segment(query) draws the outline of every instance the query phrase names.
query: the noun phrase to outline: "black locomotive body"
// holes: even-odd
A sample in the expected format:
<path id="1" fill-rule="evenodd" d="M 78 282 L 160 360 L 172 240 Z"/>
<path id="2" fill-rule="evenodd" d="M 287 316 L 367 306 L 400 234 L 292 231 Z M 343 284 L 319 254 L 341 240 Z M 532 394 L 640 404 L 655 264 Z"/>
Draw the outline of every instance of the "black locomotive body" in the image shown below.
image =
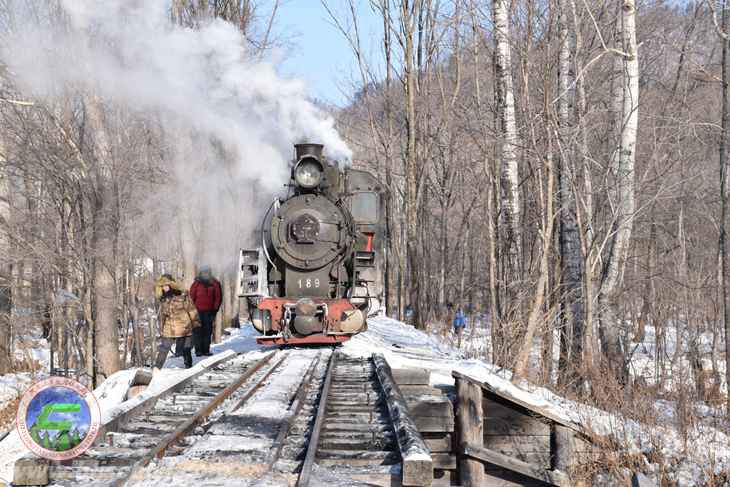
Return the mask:
<path id="1" fill-rule="evenodd" d="M 297 144 L 287 198 L 275 200 L 264 219 L 261 229 L 261 248 L 241 251 L 239 263 L 239 295 L 241 306 L 247 308 L 253 326 L 261 333 L 260 343 L 290 344 L 313 343 L 338 343 L 365 329 L 367 316 L 378 312 L 382 306 L 384 294 L 385 219 L 384 188 L 370 172 L 348 168 L 343 169 L 323 157 L 323 146 L 319 144 Z"/>

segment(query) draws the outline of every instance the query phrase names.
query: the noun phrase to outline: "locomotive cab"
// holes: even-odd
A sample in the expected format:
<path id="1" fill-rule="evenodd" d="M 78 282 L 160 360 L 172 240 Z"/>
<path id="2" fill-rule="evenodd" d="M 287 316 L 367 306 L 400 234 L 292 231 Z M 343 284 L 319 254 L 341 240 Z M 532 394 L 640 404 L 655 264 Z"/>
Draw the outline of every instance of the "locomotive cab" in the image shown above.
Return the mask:
<path id="1" fill-rule="evenodd" d="M 292 166 L 289 196 L 275 200 L 265 218 L 260 236 L 262 244 L 257 250 L 241 250 L 239 265 L 239 296 L 241 305 L 247 307 L 252 324 L 263 336 L 257 341 L 265 343 L 338 343 L 365 329 L 367 316 L 380 310 L 383 297 L 384 225 L 384 191 L 377 179 L 367 172 L 349 168 L 341 169 L 323 156 L 323 146 L 319 144 L 298 144 Z"/>

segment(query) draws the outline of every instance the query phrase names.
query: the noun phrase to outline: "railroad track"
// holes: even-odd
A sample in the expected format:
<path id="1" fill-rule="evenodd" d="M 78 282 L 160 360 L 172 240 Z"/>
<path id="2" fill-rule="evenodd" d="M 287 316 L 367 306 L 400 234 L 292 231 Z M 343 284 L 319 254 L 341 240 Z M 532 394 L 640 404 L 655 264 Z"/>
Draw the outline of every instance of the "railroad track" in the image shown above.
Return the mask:
<path id="1" fill-rule="evenodd" d="M 351 358 L 330 349 L 288 349 L 274 352 L 255 362 L 244 362 L 241 356 L 222 363 L 190 379 L 181 389 L 167 393 L 143 412 L 138 408 L 88 451 L 68 464 L 52 464 L 49 471 L 50 484 L 57 487 L 86 486 L 134 487 L 166 484 L 171 481 L 185 485 L 291 486 L 332 485 L 398 485 L 412 464 L 404 442 L 403 415 L 394 403 L 390 369 L 384 375 L 382 358 Z M 425 468 L 432 476 L 430 458 Z M 427 482 L 403 485 L 431 485 Z"/>
<path id="2" fill-rule="evenodd" d="M 309 439 L 297 481 L 297 487 L 308 487 L 315 476 L 319 475 L 319 481 L 337 482 L 344 479 L 381 482 L 387 484 L 400 475 L 401 454 L 389 413 L 388 405 L 371 358 L 350 358 L 336 352 L 331 359 L 323 383 L 316 415 L 309 430 Z"/>
<path id="3" fill-rule="evenodd" d="M 276 357 L 274 352 L 254 362 L 233 359 L 206 371 L 189 382 L 180 390 L 159 398 L 152 408 L 134 417 L 116 431 L 108 433 L 101 443 L 96 444 L 85 453 L 66 464 L 54 465 L 49 469 L 49 480 L 53 486 L 123 486 L 155 458 L 178 456 L 191 445 L 187 435 L 199 435 L 205 432 L 205 419 L 215 418 L 228 411 L 237 409 L 261 387 L 269 376 L 279 367 L 286 357 Z"/>

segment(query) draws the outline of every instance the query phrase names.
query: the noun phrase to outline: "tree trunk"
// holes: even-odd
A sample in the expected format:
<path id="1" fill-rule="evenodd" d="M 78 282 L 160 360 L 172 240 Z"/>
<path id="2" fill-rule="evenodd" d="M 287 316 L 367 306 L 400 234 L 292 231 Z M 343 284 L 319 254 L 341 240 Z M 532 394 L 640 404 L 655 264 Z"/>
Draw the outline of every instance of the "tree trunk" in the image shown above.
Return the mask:
<path id="1" fill-rule="evenodd" d="M 730 265 L 727 254 L 727 214 L 728 192 L 728 156 L 727 151 L 728 129 L 730 121 L 730 111 L 728 107 L 728 83 L 730 83 L 728 69 L 728 40 L 726 36 L 722 38 L 722 99 L 721 134 L 719 147 L 720 157 L 720 184 L 721 206 L 719 249 L 721 268 L 721 285 L 725 339 L 726 373 L 726 384 L 730 384 L 730 291 L 728 287 L 728 279 L 730 279 Z M 727 2 L 723 0 L 722 5 L 722 33 L 727 36 L 728 24 Z M 728 396 L 727 409 L 730 412 L 730 396 Z"/>
<path id="2" fill-rule="evenodd" d="M 413 310 L 413 323 L 417 328 L 421 328 L 425 325 L 420 316 L 420 279 L 419 272 L 421 264 L 418 234 L 418 189 L 419 173 L 416 134 L 417 130 L 416 99 L 416 82 L 418 74 L 414 65 L 414 43 L 415 15 L 408 1 L 402 2 L 401 21 L 403 25 L 404 45 L 404 79 L 407 139 L 405 158 L 406 165 L 405 178 L 406 235 L 408 264 L 409 268 L 408 283 L 410 305 Z"/>
<path id="3" fill-rule="evenodd" d="M 517 132 L 511 58 L 509 19 L 509 3 L 505 0 L 493 0 L 493 12 L 495 47 L 495 61 L 498 122 L 498 133 L 500 137 L 500 145 L 499 156 L 501 164 L 500 177 L 501 182 L 502 220 L 507 236 L 507 247 L 511 277 L 515 278 L 519 277 L 522 251 L 521 205 L 517 151 L 520 144 Z"/>
<path id="4" fill-rule="evenodd" d="M 542 236 L 543 242 L 539 274 L 535 294 L 528 318 L 527 328 L 516 362 L 513 380 L 526 377 L 528 369 L 530 353 L 533 347 L 533 341 L 537 333 L 541 318 L 545 296 L 545 291 L 549 274 L 550 252 L 553 239 L 553 222 L 555 221 L 553 212 L 554 176 L 552 152 L 552 138 L 548 129 L 547 140 L 547 154 L 545 158 L 545 166 L 547 182 L 545 209 L 547 217 L 545 221 L 546 228 L 543 229 Z"/>
<path id="5" fill-rule="evenodd" d="M 94 192 L 93 197 L 93 235 L 94 269 L 95 339 L 95 354 L 93 359 L 97 366 L 96 376 L 99 383 L 112 374 L 120 369 L 119 342 L 116 314 L 116 298 L 114 248 L 116 225 L 113 219 L 113 208 L 114 198 L 112 182 L 111 160 L 113 156 L 104 124 L 101 103 L 96 97 L 91 97 L 87 104 L 87 115 L 95 137 L 93 173 Z"/>
<path id="6" fill-rule="evenodd" d="M 5 160 L 0 156 L 0 163 L 4 164 L 0 169 L 0 202 L 0 376 L 12 371 L 12 355 L 11 351 L 12 327 L 11 315 L 12 305 L 12 266 L 10 262 L 10 241 L 8 233 L 8 226 L 10 222 L 10 185 L 4 168 Z M 5 151 L 0 150 L 0 154 Z"/>
<path id="7" fill-rule="evenodd" d="M 560 278 L 561 357 L 559 367 L 561 383 L 570 383 L 577 387 L 575 381 L 580 375 L 575 373 L 581 368 L 585 317 L 583 301 L 583 258 L 580 237 L 577 222 L 577 213 L 575 193 L 575 171 L 574 156 L 575 152 L 571 143 L 574 126 L 570 102 L 575 98 L 571 88 L 574 84 L 574 74 L 571 68 L 572 29 L 569 25 L 570 0 L 560 0 L 559 7 L 560 42 L 559 61 L 559 80 L 558 84 L 559 98 L 558 110 L 561 144 L 559 167 L 559 196 L 560 226 L 559 241 L 561 269 Z"/>
<path id="8" fill-rule="evenodd" d="M 636 14 L 634 0 L 623 0 L 621 19 L 621 45 L 626 56 L 617 55 L 616 60 L 619 88 L 616 92 L 614 102 L 618 110 L 614 121 L 618 142 L 613 152 L 609 165 L 612 186 L 609 191 L 609 198 L 613 197 L 612 205 L 614 210 L 608 253 L 606 257 L 598 299 L 602 347 L 608 361 L 609 367 L 621 382 L 626 382 L 628 373 L 620 332 L 621 322 L 619 315 L 617 299 L 629 250 L 635 206 L 634 183 L 634 165 L 638 123 L 638 99 L 639 95 L 638 74 L 638 58 L 636 42 L 635 19 Z"/>

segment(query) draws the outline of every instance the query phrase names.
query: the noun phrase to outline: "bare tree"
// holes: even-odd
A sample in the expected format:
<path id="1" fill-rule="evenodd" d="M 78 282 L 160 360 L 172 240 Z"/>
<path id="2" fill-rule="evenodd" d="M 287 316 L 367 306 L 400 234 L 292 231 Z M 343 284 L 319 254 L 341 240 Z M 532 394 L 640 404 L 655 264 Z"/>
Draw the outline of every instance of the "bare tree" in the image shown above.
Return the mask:
<path id="1" fill-rule="evenodd" d="M 728 26 L 728 8 L 727 1 L 723 0 L 721 4 L 721 21 L 718 25 L 716 13 L 713 7 L 712 0 L 708 0 L 708 4 L 712 10 L 714 24 L 722 43 L 721 74 L 722 89 L 721 128 L 719 144 L 720 182 L 720 193 L 721 207 L 719 227 L 719 250 L 720 270 L 718 274 L 720 283 L 722 314 L 725 338 L 726 374 L 726 384 L 730 384 L 730 357 L 730 286 L 727 281 L 730 277 L 730 264 L 727 253 L 728 209 L 728 130 L 730 130 L 730 108 L 728 104 L 728 85 L 730 81 L 728 45 L 730 41 Z M 728 395 L 727 410 L 730 411 L 730 397 Z"/>
<path id="2" fill-rule="evenodd" d="M 613 128 L 615 135 L 615 146 L 609 162 L 609 171 L 612 181 L 608 190 L 613 219 L 598 298 L 602 345 L 610 367 L 621 381 L 626 381 L 628 372 L 620 331 L 621 325 L 617 300 L 626 262 L 630 249 L 632 227 L 635 211 L 634 176 L 634 164 L 637 139 L 639 96 L 639 68 L 636 38 L 636 13 L 634 0 L 624 0 L 621 4 L 620 27 L 620 41 L 623 52 L 614 54 L 615 89 L 613 95 L 613 101 L 615 109 Z"/>
<path id="3" fill-rule="evenodd" d="M 499 155 L 501 167 L 500 171 L 501 185 L 501 214 L 506 233 L 506 245 L 512 278 L 516 278 L 519 274 L 520 261 L 522 254 L 522 234 L 520 184 L 517 151 L 520 145 L 516 120 L 511 56 L 509 3 L 505 0 L 492 0 L 495 47 L 495 71 L 496 101 L 499 118 L 499 130 L 500 144 Z"/>
<path id="4" fill-rule="evenodd" d="M 571 57 L 576 56 L 575 47 L 575 29 L 571 21 L 573 6 L 571 0 L 560 0 L 558 4 L 559 40 L 558 116 L 560 131 L 559 146 L 560 150 L 559 167 L 559 189 L 558 193 L 560 217 L 560 229 L 559 238 L 561 270 L 559 291 L 561 311 L 561 352 L 559 368 L 563 382 L 573 382 L 578 375 L 570 373 L 581 368 L 585 317 L 583 294 L 583 255 L 579 230 L 577 222 L 575 162 L 577 151 L 573 139 L 575 131 L 574 112 L 571 106 L 575 100 L 575 74 Z"/>

